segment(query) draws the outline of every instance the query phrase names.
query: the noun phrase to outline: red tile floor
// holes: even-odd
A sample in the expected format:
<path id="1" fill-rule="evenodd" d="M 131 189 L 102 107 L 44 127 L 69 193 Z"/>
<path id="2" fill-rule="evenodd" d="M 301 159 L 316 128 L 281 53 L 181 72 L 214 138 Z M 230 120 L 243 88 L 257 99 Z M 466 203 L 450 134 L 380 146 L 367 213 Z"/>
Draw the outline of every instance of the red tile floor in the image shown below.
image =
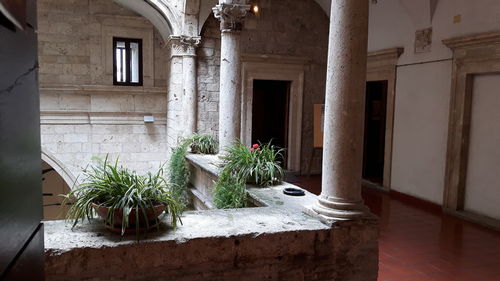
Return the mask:
<path id="1" fill-rule="evenodd" d="M 372 212 L 380 217 L 379 264 L 379 281 L 447 280 L 466 281 L 489 281 L 500 280 L 500 233 L 462 220 L 442 213 L 440 207 L 408 196 L 396 193 L 386 193 L 370 188 L 363 188 L 363 197 Z M 297 178 L 291 182 L 317 194 L 321 191 L 321 180 L 319 176 Z"/>

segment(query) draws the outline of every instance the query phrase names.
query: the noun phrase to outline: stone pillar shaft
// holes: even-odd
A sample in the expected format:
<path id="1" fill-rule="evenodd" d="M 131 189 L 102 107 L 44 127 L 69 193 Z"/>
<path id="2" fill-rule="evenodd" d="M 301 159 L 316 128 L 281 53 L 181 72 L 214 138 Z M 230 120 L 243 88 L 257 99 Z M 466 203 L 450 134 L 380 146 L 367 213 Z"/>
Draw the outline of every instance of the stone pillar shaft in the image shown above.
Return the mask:
<path id="1" fill-rule="evenodd" d="M 241 76 L 240 47 L 240 30 L 242 29 L 243 21 L 250 7 L 249 5 L 242 4 L 238 1 L 221 0 L 219 5 L 213 8 L 214 16 L 220 20 L 221 36 L 221 54 L 220 77 L 219 117 L 219 151 L 222 152 L 236 140 L 240 138 L 241 118 Z"/>
<path id="2" fill-rule="evenodd" d="M 369 0 L 333 0 L 331 7 L 329 45 L 325 104 L 322 191 L 317 204 L 312 208 L 319 214 L 332 218 L 350 219 L 365 215 L 366 210 L 361 197 L 361 187 L 363 144 L 364 112 L 366 79 L 366 64 L 368 33 L 368 20 Z"/>
<path id="3" fill-rule="evenodd" d="M 183 55 L 183 110 L 186 123 L 184 133 L 185 136 L 189 136 L 197 131 L 197 83 L 196 60 L 196 48 L 201 44 L 201 37 L 195 37 L 181 36 L 181 43 L 184 45 L 185 51 Z"/>
<path id="4" fill-rule="evenodd" d="M 185 120 L 186 124 L 185 135 L 187 136 L 191 135 L 196 132 L 197 128 L 197 92 L 196 85 L 197 87 L 196 74 L 196 56 L 183 56 L 183 89 L 184 93 L 183 100 L 183 110 L 185 114 Z"/>
<path id="5" fill-rule="evenodd" d="M 172 45 L 172 57 L 182 58 L 182 110 L 181 115 L 183 120 L 178 121 L 182 128 L 181 136 L 188 137 L 195 133 L 197 129 L 197 84 L 196 61 L 196 49 L 199 45 L 201 41 L 201 37 L 179 36 L 172 36 L 170 40 Z"/>
<path id="6" fill-rule="evenodd" d="M 220 76 L 219 118 L 219 137 L 220 151 L 229 146 L 236 140 L 240 138 L 241 116 L 241 96 L 240 51 L 240 37 L 239 32 L 229 31 L 223 31 L 221 35 L 221 53 Z"/>

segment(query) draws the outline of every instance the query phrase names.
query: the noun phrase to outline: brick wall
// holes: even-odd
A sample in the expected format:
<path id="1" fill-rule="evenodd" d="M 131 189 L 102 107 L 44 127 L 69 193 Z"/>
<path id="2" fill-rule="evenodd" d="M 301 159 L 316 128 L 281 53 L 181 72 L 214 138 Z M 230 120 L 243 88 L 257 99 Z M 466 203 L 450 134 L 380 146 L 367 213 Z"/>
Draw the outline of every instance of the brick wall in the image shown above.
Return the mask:
<path id="1" fill-rule="evenodd" d="M 305 72 L 302 125 L 302 138 L 301 167 L 303 173 L 306 169 L 307 163 L 312 153 L 313 143 L 313 104 L 324 103 L 329 22 L 328 17 L 317 3 L 312 0 L 274 0 L 272 1 L 261 1 L 261 12 L 260 16 L 249 15 L 245 21 L 245 29 L 241 32 L 242 48 L 242 53 L 261 54 L 269 54 L 306 57 L 312 60 Z M 219 66 L 220 62 L 220 39 L 219 22 L 211 15 L 204 24 L 202 32 L 203 41 L 198 51 L 198 128 L 200 132 L 218 135 Z M 321 160 L 319 154 L 313 162 L 312 172 L 319 172 L 321 168 Z"/>

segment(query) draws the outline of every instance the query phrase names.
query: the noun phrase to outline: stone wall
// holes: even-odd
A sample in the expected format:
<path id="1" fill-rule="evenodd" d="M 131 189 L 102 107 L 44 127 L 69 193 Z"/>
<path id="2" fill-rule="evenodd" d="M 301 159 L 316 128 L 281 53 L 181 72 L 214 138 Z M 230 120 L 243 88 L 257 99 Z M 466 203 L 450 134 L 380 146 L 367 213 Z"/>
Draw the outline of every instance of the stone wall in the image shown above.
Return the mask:
<path id="1" fill-rule="evenodd" d="M 212 14 L 206 22 L 201 34 L 202 38 L 202 42 L 197 53 L 198 58 L 197 65 L 198 89 L 198 113 L 197 120 L 198 132 L 202 133 L 211 134 L 218 137 L 218 108 L 219 98 L 220 76 L 220 53 L 221 49 L 220 38 L 220 32 L 218 23 Z"/>
<path id="2" fill-rule="evenodd" d="M 168 148 L 166 139 L 167 99 L 167 80 L 169 55 L 162 38 L 149 21 L 110 0 L 39 0 L 38 4 L 39 78 L 40 90 L 42 149 L 61 161 L 76 177 L 80 172 L 81 168 L 86 166 L 94 155 L 103 156 L 109 153 L 113 157 L 119 156 L 126 166 L 141 172 L 157 168 L 159 164 L 167 159 Z M 114 37 L 141 38 L 143 42 L 143 87 L 113 86 L 112 39 Z M 146 115 L 152 115 L 156 118 L 154 124 L 145 124 L 142 119 Z"/>
<path id="3" fill-rule="evenodd" d="M 249 15 L 245 21 L 245 27 L 241 34 L 242 46 L 242 52 L 252 54 L 266 54 L 307 57 L 311 60 L 305 72 L 305 78 L 303 104 L 302 133 L 301 172 L 305 172 L 313 147 L 313 104 L 324 103 L 329 22 L 328 17 L 317 3 L 312 0 L 275 0 L 271 1 L 261 1 L 261 12 L 258 16 Z M 200 132 L 218 135 L 219 66 L 220 62 L 220 37 L 219 22 L 211 15 L 204 24 L 202 31 L 203 42 L 198 51 L 198 98 L 198 128 Z M 312 171 L 318 173 L 321 168 L 320 156 L 318 155 L 313 163 Z"/>
<path id="4" fill-rule="evenodd" d="M 165 125 L 131 125 L 127 124 L 123 125 L 95 124 L 50 124 L 52 125 L 41 125 L 42 143 L 42 150 L 47 151 L 53 155 L 66 166 L 73 176 L 79 175 L 82 168 L 86 167 L 91 161 L 94 156 L 104 157 L 107 153 L 113 159 L 119 157 L 121 163 L 130 169 L 142 172 L 158 168 L 161 163 L 165 161 L 167 156 L 166 131 Z M 73 184 L 68 183 L 70 187 Z"/>
<path id="5" fill-rule="evenodd" d="M 317 202 L 317 196 L 304 190 L 304 196 L 287 196 L 282 191 L 288 187 L 300 188 L 287 183 L 264 188 L 247 185 L 248 198 L 259 207 L 232 209 L 221 209 L 183 212 L 182 224 L 173 230 L 165 218 L 159 229 L 144 236 L 140 234 L 141 241 L 137 242 L 137 235 L 129 234 L 122 237 L 106 230 L 99 220 L 93 220 L 94 224 L 82 223 L 72 230 L 70 224 L 60 221 L 46 222 L 45 227 L 45 266 L 46 280 L 177 280 L 216 280 L 220 281 L 257 280 L 314 280 L 373 281 L 377 279 L 378 263 L 378 223 L 374 215 L 352 221 L 325 221 L 316 215 L 305 211 Z M 212 179 L 217 177 L 219 158 L 212 155 L 189 154 L 187 158 L 193 171 L 191 177 L 192 189 L 206 195 L 210 193 Z M 203 196 L 209 203 L 205 208 L 212 204 L 209 196 Z"/>
<path id="6" fill-rule="evenodd" d="M 45 263 L 46 281 L 75 280 L 170 280 L 183 281 L 192 280 L 221 281 L 268 280 L 297 281 L 301 280 L 314 281 L 340 280 L 347 281 L 373 281 L 377 279 L 377 231 L 373 225 L 345 225 L 330 229 L 309 223 L 301 228 L 292 226 L 295 222 L 286 218 L 283 222 L 276 222 L 275 227 L 286 227 L 280 231 L 270 231 L 268 226 L 246 226 L 242 221 L 253 222 L 266 211 L 268 217 L 273 217 L 277 213 L 266 209 L 261 212 L 242 210 L 233 215 L 222 209 L 197 213 L 190 212 L 184 219 L 186 227 L 181 226 L 179 230 L 156 235 L 148 241 L 133 243 L 133 236 L 116 243 L 117 238 L 107 233 L 86 227 L 73 233 L 60 221 L 48 222 L 45 227 L 50 239 L 56 239 L 62 235 L 80 236 L 73 240 L 80 245 L 66 250 L 64 244 L 54 247 L 57 240 L 51 240 L 46 250 Z M 187 224 L 200 222 L 209 220 L 210 225 L 205 225 L 206 235 L 199 235 L 199 231 L 191 231 Z M 236 225 L 244 227 L 245 231 L 236 231 Z M 239 221 L 231 223 L 226 217 Z M 213 232 L 218 225 L 222 230 Z M 84 231 L 83 235 L 79 235 L 78 231 Z"/>

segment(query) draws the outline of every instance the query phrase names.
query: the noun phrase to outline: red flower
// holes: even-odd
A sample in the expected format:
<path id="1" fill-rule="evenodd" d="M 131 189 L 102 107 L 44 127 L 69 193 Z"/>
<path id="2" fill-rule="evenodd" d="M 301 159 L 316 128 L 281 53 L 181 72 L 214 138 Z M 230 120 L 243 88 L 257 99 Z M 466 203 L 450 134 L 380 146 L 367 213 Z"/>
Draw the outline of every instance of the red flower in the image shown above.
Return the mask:
<path id="1" fill-rule="evenodd" d="M 257 144 L 253 144 L 252 148 L 254 149 L 258 149 L 259 147 L 259 145 Z"/>

